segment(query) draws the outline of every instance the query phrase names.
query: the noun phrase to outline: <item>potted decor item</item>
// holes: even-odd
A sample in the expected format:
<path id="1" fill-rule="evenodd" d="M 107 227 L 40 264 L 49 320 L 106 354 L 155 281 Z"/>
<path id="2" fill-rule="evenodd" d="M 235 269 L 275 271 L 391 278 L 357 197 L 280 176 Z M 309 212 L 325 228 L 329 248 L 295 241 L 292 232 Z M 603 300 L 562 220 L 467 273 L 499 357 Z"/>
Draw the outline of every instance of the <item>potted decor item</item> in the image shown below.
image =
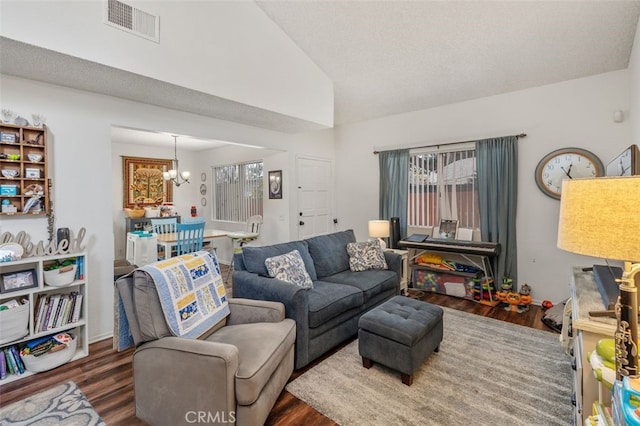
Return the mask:
<path id="1" fill-rule="evenodd" d="M 44 283 L 47 285 L 57 287 L 61 287 L 69 285 L 75 280 L 77 266 L 72 259 L 65 259 L 60 261 L 55 261 L 44 266 Z"/>

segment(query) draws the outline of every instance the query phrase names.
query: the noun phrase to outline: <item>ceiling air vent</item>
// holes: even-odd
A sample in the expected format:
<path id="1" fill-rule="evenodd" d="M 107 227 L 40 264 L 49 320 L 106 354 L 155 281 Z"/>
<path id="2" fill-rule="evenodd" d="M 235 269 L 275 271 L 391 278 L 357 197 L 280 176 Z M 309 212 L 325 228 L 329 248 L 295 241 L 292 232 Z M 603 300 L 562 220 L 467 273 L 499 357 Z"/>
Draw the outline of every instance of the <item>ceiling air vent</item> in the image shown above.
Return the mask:
<path id="1" fill-rule="evenodd" d="M 159 17 L 148 13 L 117 0 L 107 0 L 105 3 L 105 23 L 116 28 L 159 43 Z"/>

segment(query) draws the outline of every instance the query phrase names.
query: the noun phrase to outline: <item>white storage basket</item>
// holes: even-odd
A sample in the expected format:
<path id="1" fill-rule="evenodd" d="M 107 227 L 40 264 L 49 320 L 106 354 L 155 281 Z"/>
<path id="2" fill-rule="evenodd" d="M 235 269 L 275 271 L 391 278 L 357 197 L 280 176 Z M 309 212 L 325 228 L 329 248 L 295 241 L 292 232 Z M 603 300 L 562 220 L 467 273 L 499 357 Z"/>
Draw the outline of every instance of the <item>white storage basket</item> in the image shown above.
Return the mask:
<path id="1" fill-rule="evenodd" d="M 33 355 L 21 355 L 21 358 L 25 366 L 25 369 L 32 372 L 41 372 L 50 370 L 66 363 L 70 361 L 76 353 L 78 338 L 74 336 L 72 341 L 69 343 L 67 348 L 51 353 L 46 353 L 37 357 Z"/>
<path id="2" fill-rule="evenodd" d="M 4 344 L 12 341 L 21 339 L 28 334 L 29 303 L 27 301 L 26 303 L 14 308 L 7 309 L 0 312 L 0 344 Z"/>

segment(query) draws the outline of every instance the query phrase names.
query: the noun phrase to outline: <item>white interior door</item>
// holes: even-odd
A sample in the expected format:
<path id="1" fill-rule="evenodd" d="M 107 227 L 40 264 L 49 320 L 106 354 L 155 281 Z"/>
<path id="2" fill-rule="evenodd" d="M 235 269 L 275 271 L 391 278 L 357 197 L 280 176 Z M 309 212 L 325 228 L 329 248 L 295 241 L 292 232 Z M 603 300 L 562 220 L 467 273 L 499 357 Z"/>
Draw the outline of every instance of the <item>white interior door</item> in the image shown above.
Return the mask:
<path id="1" fill-rule="evenodd" d="M 331 164 L 330 160 L 298 157 L 297 162 L 298 202 L 298 238 L 303 239 L 328 233 L 331 229 L 331 221 L 332 179 Z"/>

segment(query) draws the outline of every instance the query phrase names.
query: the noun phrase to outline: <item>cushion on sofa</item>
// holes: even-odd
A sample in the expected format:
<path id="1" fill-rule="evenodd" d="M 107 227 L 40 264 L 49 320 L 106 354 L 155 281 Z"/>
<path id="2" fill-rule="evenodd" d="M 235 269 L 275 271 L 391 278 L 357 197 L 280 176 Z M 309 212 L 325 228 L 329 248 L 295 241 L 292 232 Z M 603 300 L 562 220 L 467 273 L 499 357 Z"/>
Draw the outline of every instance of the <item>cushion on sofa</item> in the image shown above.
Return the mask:
<path id="1" fill-rule="evenodd" d="M 303 260 L 308 274 L 313 281 L 317 280 L 316 270 L 314 266 L 314 262 L 310 255 L 307 243 L 306 241 L 293 241 L 274 245 L 259 247 L 243 247 L 242 256 L 244 265 L 247 271 L 253 273 L 263 276 L 270 276 L 264 261 L 268 258 L 288 253 L 294 250 L 298 250 Z"/>
<path id="2" fill-rule="evenodd" d="M 265 261 L 265 265 L 268 271 L 269 276 L 298 286 L 302 288 L 313 288 L 313 283 L 305 268 L 303 260 L 298 250 L 294 250 L 290 252 L 282 255 L 267 258 Z"/>
<path id="3" fill-rule="evenodd" d="M 329 320 L 351 309 L 360 307 L 364 304 L 362 291 L 355 287 L 335 283 L 320 281 L 314 281 L 314 288 L 308 291 L 309 317 L 309 327 L 314 328 L 320 326 Z"/>
<path id="4" fill-rule="evenodd" d="M 362 291 L 365 304 L 377 295 L 392 289 L 397 289 L 398 278 L 396 272 L 388 270 L 369 270 L 359 272 L 345 271 L 322 279 L 325 281 L 343 284 L 346 286 L 354 287 Z"/>
<path id="5" fill-rule="evenodd" d="M 235 375 L 236 396 L 239 405 L 250 405 L 257 401 L 263 389 L 269 382 L 287 352 L 294 343 L 296 335 L 295 321 L 288 319 L 278 322 L 257 323 L 232 325 L 224 327 L 206 339 L 208 341 L 234 345 L 238 350 L 238 369 Z"/>
<path id="6" fill-rule="evenodd" d="M 347 230 L 330 234 L 310 238 L 305 240 L 308 244 L 308 249 L 314 263 L 317 278 L 320 279 L 349 269 L 349 257 L 346 247 L 348 243 L 355 242 L 356 240 L 353 230 Z"/>
<path id="7" fill-rule="evenodd" d="M 379 240 L 375 240 L 362 242 L 348 243 L 347 246 L 347 251 L 349 255 L 349 262 L 350 270 L 356 272 L 364 271 L 374 269 L 388 269 L 388 266 L 385 260 L 384 253 L 380 244 Z"/>

